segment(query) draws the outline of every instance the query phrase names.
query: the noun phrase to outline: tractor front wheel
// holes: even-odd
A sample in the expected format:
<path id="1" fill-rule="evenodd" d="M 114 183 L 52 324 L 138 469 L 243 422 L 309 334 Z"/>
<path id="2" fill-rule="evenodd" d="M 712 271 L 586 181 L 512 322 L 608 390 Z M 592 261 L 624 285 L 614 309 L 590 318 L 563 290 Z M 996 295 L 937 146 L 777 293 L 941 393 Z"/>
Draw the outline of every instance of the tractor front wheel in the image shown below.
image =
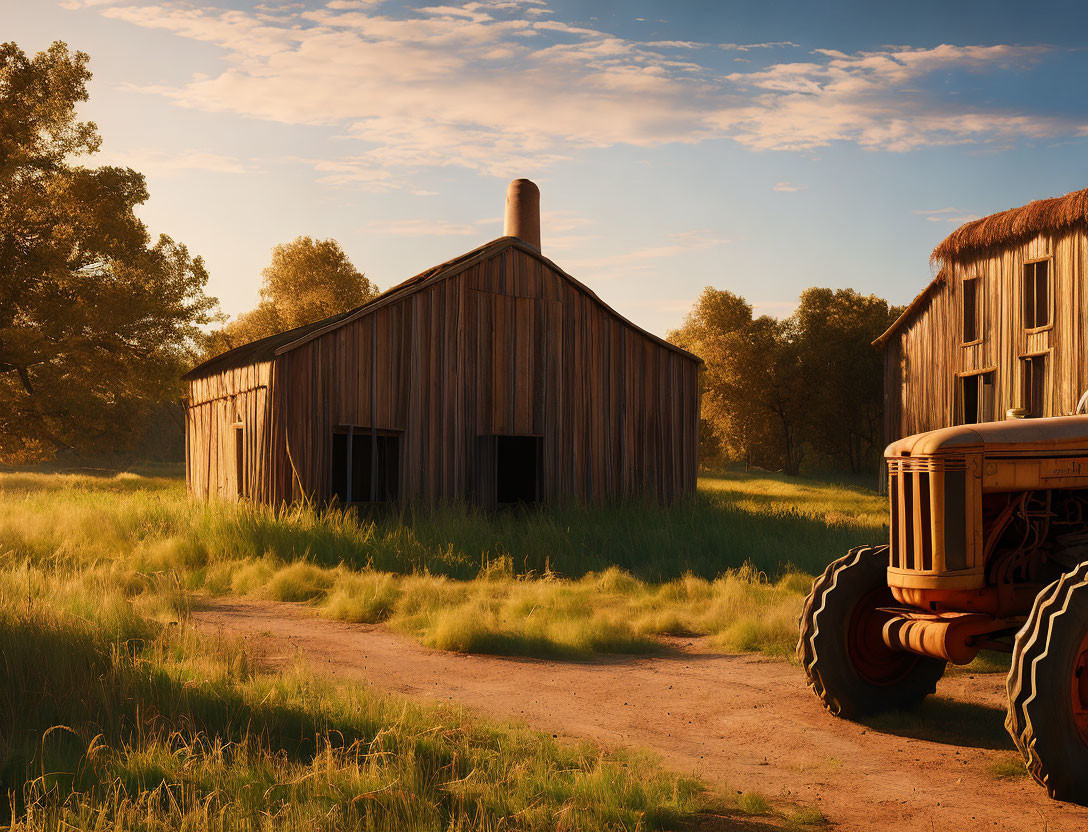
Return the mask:
<path id="1" fill-rule="evenodd" d="M 1088 805 L 1088 563 L 1084 563 L 1051 584 L 1037 596 L 1027 622 L 1016 636 L 1010 671 L 1007 681 L 1008 711 L 1006 726 L 1034 779 L 1044 786 L 1053 798 Z"/>
<path id="2" fill-rule="evenodd" d="M 816 579 L 803 607 L 799 622 L 800 635 L 796 654 L 808 677 L 810 686 L 831 714 L 848 717 L 912 705 L 933 692 L 946 667 L 945 661 L 889 648 L 883 641 L 882 630 L 890 615 L 881 609 L 897 605 L 887 584 L 888 546 L 857 547 L 833 563 Z"/>

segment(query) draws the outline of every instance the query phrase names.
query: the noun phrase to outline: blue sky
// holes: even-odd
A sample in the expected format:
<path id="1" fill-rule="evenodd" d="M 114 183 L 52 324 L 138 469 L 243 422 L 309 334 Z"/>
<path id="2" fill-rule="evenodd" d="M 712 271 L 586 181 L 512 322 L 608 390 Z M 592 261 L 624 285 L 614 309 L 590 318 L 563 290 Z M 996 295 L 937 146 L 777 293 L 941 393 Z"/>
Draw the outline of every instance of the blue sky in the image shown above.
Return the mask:
<path id="1" fill-rule="evenodd" d="M 308 0 L 0 0 L 3 36 L 34 52 L 58 38 L 90 54 L 94 78 L 84 115 L 97 121 L 105 142 L 97 162 L 128 165 L 146 173 L 152 197 L 141 213 L 153 231 L 168 233 L 205 257 L 212 275 L 210 290 L 230 314 L 252 307 L 271 246 L 303 234 L 338 239 L 355 263 L 383 288 L 500 235 L 505 183 L 514 176 L 532 177 L 542 188 L 542 250 L 627 316 L 659 334 L 678 324 L 704 285 L 738 291 L 766 314 L 787 314 L 807 286 L 850 287 L 904 304 L 930 279 L 929 252 L 950 230 L 970 218 L 1087 186 L 1088 98 L 1085 92 L 1088 3 L 659 2 Z"/>

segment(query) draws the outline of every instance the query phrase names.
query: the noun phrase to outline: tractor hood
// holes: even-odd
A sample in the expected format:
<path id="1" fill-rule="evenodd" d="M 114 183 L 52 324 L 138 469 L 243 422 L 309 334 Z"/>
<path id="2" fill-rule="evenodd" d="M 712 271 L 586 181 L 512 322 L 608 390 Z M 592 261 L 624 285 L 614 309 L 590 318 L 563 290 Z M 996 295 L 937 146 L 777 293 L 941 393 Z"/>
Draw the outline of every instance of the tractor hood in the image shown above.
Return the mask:
<path id="1" fill-rule="evenodd" d="M 1018 456 L 1027 454 L 1060 455 L 1071 452 L 1088 453 L 1088 415 L 1028 419 L 1015 419 L 945 428 L 909 436 L 890 444 L 885 451 L 885 458 L 925 456 L 964 453 L 1005 453 Z"/>

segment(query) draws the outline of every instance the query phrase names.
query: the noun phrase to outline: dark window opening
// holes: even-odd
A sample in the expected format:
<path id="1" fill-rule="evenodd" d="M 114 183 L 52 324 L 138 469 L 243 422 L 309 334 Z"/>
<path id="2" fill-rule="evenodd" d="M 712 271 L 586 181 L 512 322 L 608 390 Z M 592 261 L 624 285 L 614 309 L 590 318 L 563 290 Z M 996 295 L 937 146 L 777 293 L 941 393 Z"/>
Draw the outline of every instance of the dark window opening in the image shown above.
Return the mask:
<path id="1" fill-rule="evenodd" d="M 1023 385 L 1022 394 L 1022 407 L 1028 411 L 1026 415 L 1030 417 L 1039 417 L 1045 415 L 1046 405 L 1047 370 L 1046 354 L 1021 358 L 1021 365 Z"/>
<path id="2" fill-rule="evenodd" d="M 1032 329 L 1047 326 L 1050 322 L 1049 260 L 1026 264 L 1024 268 L 1023 293 L 1023 303 L 1024 329 Z"/>
<path id="3" fill-rule="evenodd" d="M 979 288 L 980 282 L 978 278 L 963 280 L 963 343 L 975 342 L 980 339 L 979 314 Z"/>
<path id="4" fill-rule="evenodd" d="M 994 387 L 994 372 L 985 372 L 961 377 L 961 424 L 970 424 L 993 421 L 994 417 L 995 396 Z"/>
<path id="5" fill-rule="evenodd" d="M 399 498 L 399 473 L 400 435 L 386 431 L 378 432 L 363 428 L 334 432 L 332 452 L 332 493 L 342 503 L 392 502 Z"/>
<path id="6" fill-rule="evenodd" d="M 240 498 L 245 496 L 245 461 L 244 430 L 243 426 L 235 425 L 234 431 L 235 468 L 236 486 L 236 496 Z"/>
<path id="7" fill-rule="evenodd" d="M 476 482 L 477 500 L 483 508 L 492 509 L 503 506 L 530 505 L 540 502 L 541 494 L 541 472 L 542 438 L 535 436 L 507 436 L 490 435 L 477 437 L 477 467 Z"/>
<path id="8" fill-rule="evenodd" d="M 496 501 L 499 505 L 534 504 L 539 500 L 538 473 L 540 438 L 520 436 L 499 436 L 496 443 Z"/>

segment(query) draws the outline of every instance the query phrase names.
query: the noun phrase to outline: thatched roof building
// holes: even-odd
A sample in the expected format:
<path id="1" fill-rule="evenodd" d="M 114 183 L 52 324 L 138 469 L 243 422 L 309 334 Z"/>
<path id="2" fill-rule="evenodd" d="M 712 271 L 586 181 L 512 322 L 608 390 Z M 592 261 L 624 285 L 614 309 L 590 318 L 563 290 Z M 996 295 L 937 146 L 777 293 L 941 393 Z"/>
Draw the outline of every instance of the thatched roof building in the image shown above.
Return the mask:
<path id="1" fill-rule="evenodd" d="M 885 353 L 885 436 L 889 442 L 906 435 L 954 424 L 994 420 L 1011 415 L 1029 417 L 1072 413 L 1088 383 L 1088 298 L 1083 297 L 1088 259 L 1088 192 L 1087 188 L 1061 197 L 1040 200 L 964 224 L 938 245 L 931 256 L 937 275 L 874 344 Z"/>

